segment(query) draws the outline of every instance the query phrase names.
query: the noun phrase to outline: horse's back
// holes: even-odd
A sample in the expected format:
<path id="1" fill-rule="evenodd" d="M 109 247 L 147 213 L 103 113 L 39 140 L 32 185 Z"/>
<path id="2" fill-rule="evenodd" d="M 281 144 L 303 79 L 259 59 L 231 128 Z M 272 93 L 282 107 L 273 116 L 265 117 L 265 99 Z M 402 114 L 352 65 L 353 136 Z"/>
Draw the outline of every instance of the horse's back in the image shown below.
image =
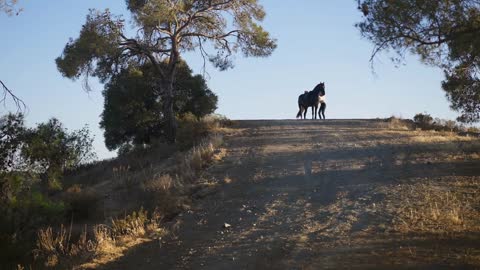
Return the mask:
<path id="1" fill-rule="evenodd" d="M 299 96 L 298 99 L 298 104 L 300 105 L 304 104 L 304 98 L 305 94 L 303 94 Z"/>

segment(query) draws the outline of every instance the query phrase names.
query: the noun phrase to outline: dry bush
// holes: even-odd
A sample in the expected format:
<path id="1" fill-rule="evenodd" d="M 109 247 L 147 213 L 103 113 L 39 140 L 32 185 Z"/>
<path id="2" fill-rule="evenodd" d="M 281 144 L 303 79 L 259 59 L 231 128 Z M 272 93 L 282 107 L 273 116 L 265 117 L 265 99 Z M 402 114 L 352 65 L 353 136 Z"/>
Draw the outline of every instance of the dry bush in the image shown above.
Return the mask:
<path id="1" fill-rule="evenodd" d="M 93 228 L 94 241 L 96 244 L 96 254 L 107 253 L 115 249 L 116 241 L 112 234 L 110 227 L 109 227 L 105 225 L 101 224 L 99 225 L 95 225 Z"/>
<path id="2" fill-rule="evenodd" d="M 480 134 L 480 128 L 476 127 L 469 127 L 467 130 L 467 132 L 472 133 Z"/>
<path id="3" fill-rule="evenodd" d="M 173 178 L 169 175 L 167 174 L 163 174 L 149 181 L 144 184 L 144 189 L 149 192 L 169 192 L 173 187 L 178 188 L 179 183 Z"/>
<path id="4" fill-rule="evenodd" d="M 101 225 L 94 225 L 90 234 L 87 233 L 87 227 L 83 230 L 78 239 L 74 241 L 72 235 L 72 229 L 68 230 L 62 225 L 58 231 L 54 231 L 51 227 L 39 230 L 37 236 L 37 247 L 34 251 L 36 260 L 41 260 L 46 267 L 59 267 L 68 269 L 86 262 L 95 257 L 100 257 L 107 254 L 111 254 L 123 249 L 123 246 L 128 245 L 128 241 L 134 242 L 137 238 L 146 237 L 157 238 L 162 236 L 167 232 L 159 226 L 163 217 L 156 210 L 149 216 L 147 211 L 142 209 L 122 218 L 112 219 L 111 226 Z"/>
<path id="5" fill-rule="evenodd" d="M 174 174 L 168 174 L 164 172 L 161 172 L 145 178 L 141 186 L 141 190 L 143 201 L 143 205 L 147 207 L 147 209 L 156 209 L 156 211 L 161 212 L 164 216 L 172 217 L 179 213 L 182 209 L 182 204 L 183 204 L 186 191 L 186 188 L 181 179 Z"/>
<path id="6" fill-rule="evenodd" d="M 52 267 L 61 266 L 65 267 L 74 265 L 76 261 L 80 261 L 89 259 L 94 255 L 96 248 L 96 242 L 87 239 L 87 233 L 86 229 L 81 233 L 77 241 L 72 241 L 72 233 L 71 228 L 69 231 L 62 225 L 59 230 L 55 232 L 51 227 L 39 230 L 37 236 L 37 248 L 34 252 L 36 258 L 42 258 L 46 267 Z"/>
<path id="7" fill-rule="evenodd" d="M 136 211 L 129 215 L 127 215 L 123 218 L 113 219 L 111 228 L 113 233 L 114 237 L 127 236 L 140 237 L 145 235 L 145 225 L 148 221 L 147 211 L 141 209 L 138 211 Z"/>
<path id="8" fill-rule="evenodd" d="M 136 179 L 136 175 L 135 171 L 132 170 L 130 166 L 118 166 L 120 167 L 115 167 L 112 169 L 113 175 L 113 180 L 118 188 L 126 188 L 128 189 L 138 184 L 138 179 Z"/>
<path id="9" fill-rule="evenodd" d="M 408 120 L 402 119 L 398 117 L 393 116 L 387 119 L 386 118 L 387 126 L 389 129 L 398 130 L 413 130 L 414 128 L 414 123 L 410 120 Z"/>
<path id="10" fill-rule="evenodd" d="M 176 170 L 176 174 L 181 178 L 183 182 L 187 183 L 191 183 L 195 181 L 198 176 L 199 172 L 207 166 L 212 163 L 217 152 L 217 148 L 223 143 L 223 136 L 216 134 L 218 135 L 213 135 L 205 139 L 199 144 L 186 153 L 178 159 Z"/>
<path id="11" fill-rule="evenodd" d="M 179 117 L 178 120 L 177 142 L 181 149 L 188 149 L 202 142 L 202 140 L 210 134 L 216 133 L 224 127 L 232 125 L 231 121 L 223 117 L 216 115 L 212 115 L 199 119 L 191 114 L 186 114 Z"/>

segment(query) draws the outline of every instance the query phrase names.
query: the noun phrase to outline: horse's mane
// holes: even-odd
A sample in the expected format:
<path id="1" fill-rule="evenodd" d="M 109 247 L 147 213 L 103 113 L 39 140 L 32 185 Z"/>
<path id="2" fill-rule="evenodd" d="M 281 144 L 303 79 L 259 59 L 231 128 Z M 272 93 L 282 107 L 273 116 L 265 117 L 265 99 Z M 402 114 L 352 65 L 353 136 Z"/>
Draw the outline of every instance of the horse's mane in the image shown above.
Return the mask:
<path id="1" fill-rule="evenodd" d="M 311 92 L 315 93 L 316 94 L 320 93 L 321 91 L 324 92 L 325 92 L 325 87 L 324 83 L 321 83 L 317 85 Z"/>

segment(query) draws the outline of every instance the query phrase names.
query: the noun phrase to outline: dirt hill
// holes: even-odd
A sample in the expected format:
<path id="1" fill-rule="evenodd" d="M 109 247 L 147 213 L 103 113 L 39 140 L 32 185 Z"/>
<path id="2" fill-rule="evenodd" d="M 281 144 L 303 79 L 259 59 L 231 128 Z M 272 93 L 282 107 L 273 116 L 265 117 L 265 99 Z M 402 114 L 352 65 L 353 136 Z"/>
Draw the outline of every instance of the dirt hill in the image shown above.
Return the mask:
<path id="1" fill-rule="evenodd" d="M 207 170 L 210 181 L 218 184 L 216 189 L 199 193 L 192 209 L 183 213 L 168 225 L 170 236 L 139 245 L 120 259 L 105 266 L 105 269 L 337 269 L 341 268 L 392 269 L 418 268 L 422 269 L 455 268 L 480 268 L 480 154 L 480 140 L 447 133 L 414 131 L 379 120 L 293 121 L 238 121 L 234 123 L 234 132 L 225 138 L 226 157 Z"/>

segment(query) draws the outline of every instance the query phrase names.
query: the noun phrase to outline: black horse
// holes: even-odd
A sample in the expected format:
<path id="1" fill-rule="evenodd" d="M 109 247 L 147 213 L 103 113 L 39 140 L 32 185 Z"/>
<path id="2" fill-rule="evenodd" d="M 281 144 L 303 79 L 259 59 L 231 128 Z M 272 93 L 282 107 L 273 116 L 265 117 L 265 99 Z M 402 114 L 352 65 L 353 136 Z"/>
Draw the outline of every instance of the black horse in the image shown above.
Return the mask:
<path id="1" fill-rule="evenodd" d="M 322 83 L 318 84 L 313 90 L 307 93 L 305 93 L 299 96 L 298 101 L 299 111 L 297 114 L 297 118 L 302 118 L 302 113 L 303 115 L 303 119 L 307 119 L 306 118 L 307 111 L 309 107 L 312 107 L 312 119 L 317 119 L 317 116 L 318 106 L 320 102 L 320 96 L 324 96 L 325 94 L 325 85 L 322 81 Z"/>

